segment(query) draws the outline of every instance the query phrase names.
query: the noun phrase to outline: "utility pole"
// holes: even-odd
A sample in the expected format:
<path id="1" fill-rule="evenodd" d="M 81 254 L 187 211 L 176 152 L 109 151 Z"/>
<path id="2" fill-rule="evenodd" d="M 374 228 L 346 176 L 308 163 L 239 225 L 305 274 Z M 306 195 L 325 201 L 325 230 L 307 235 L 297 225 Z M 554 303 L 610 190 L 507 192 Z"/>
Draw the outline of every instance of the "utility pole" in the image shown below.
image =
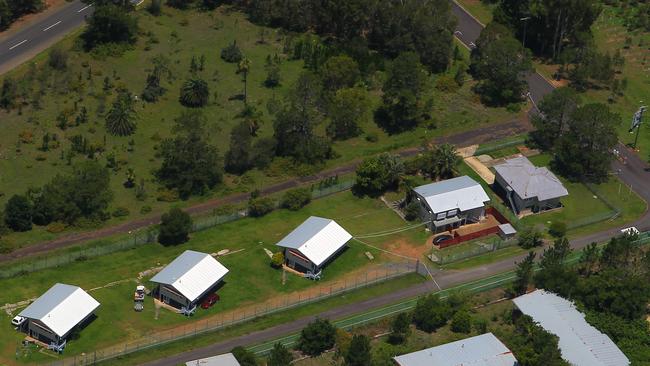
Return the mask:
<path id="1" fill-rule="evenodd" d="M 645 106 L 641 106 L 638 110 L 638 111 L 634 113 L 633 117 L 632 124 L 629 130 L 629 133 L 632 133 L 635 128 L 636 130 L 636 134 L 633 146 L 633 149 L 636 150 L 637 148 L 638 139 L 640 131 L 640 129 L 643 117 L 643 113 L 646 111 L 647 107 Z"/>
<path id="2" fill-rule="evenodd" d="M 526 16 L 528 17 L 519 18 L 521 19 L 519 20 L 524 22 L 524 30 L 523 34 L 522 47 L 526 48 L 525 47 L 526 35 L 527 26 L 527 22 L 530 18 L 530 16 Z"/>

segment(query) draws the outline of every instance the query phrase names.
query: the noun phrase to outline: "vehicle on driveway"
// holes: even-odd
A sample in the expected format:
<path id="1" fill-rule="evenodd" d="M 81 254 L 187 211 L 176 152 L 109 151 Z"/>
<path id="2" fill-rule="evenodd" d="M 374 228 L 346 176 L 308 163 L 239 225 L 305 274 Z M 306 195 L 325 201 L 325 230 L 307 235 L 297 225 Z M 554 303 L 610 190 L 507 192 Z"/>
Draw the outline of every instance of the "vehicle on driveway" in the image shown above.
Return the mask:
<path id="1" fill-rule="evenodd" d="M 214 293 L 205 298 L 205 299 L 201 304 L 201 308 L 203 309 L 207 309 L 214 305 L 220 298 L 218 294 Z"/>
<path id="2" fill-rule="evenodd" d="M 433 243 L 437 245 L 453 238 L 452 236 L 447 234 L 443 234 L 438 236 L 433 239 Z"/>
<path id="3" fill-rule="evenodd" d="M 138 285 L 135 292 L 134 293 L 134 311 L 139 312 L 143 311 L 144 305 L 144 299 L 146 294 L 144 285 Z"/>
<path id="4" fill-rule="evenodd" d="M 15 316 L 11 321 L 12 325 L 17 326 L 15 327 L 20 327 L 26 320 L 27 319 L 21 316 Z"/>

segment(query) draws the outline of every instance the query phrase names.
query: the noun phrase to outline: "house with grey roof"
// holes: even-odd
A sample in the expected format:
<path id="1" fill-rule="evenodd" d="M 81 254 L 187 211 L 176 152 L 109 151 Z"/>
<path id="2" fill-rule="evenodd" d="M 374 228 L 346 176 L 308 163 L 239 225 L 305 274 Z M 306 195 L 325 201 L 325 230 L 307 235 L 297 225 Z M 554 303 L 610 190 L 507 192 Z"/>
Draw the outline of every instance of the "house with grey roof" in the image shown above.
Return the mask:
<path id="1" fill-rule="evenodd" d="M 536 167 L 525 157 L 522 156 L 506 160 L 504 163 L 494 166 L 495 174 L 495 190 L 502 194 L 513 211 L 516 214 L 526 211 L 537 212 L 555 208 L 561 207 L 560 198 L 568 196 L 568 192 L 559 179 L 549 170 L 545 167 Z"/>
<path id="2" fill-rule="evenodd" d="M 154 294 L 158 300 L 180 310 L 179 312 L 189 316 L 196 310 L 197 303 L 206 295 L 220 285 L 223 279 L 229 270 L 209 254 L 190 250 L 186 250 L 152 278 L 150 281 L 156 284 Z"/>
<path id="3" fill-rule="evenodd" d="M 187 366 L 240 366 L 240 364 L 231 352 L 227 354 L 225 354 L 206 358 L 189 361 L 184 364 Z"/>
<path id="4" fill-rule="evenodd" d="M 485 217 L 485 205 L 491 200 L 480 184 L 468 176 L 462 176 L 416 187 L 412 190 L 411 198 L 418 201 L 420 208 L 420 217 L 427 225 L 431 231 L 436 232 L 447 231 L 465 224 L 478 222 Z"/>
<path id="5" fill-rule="evenodd" d="M 585 315 L 578 310 L 572 302 L 557 295 L 543 290 L 536 291 L 517 297 L 513 301 L 518 310 L 529 316 L 540 326 L 548 332 L 558 337 L 558 345 L 563 359 L 573 366 L 630 366 L 630 361 L 609 337 L 588 323 L 585 319 Z"/>
<path id="6" fill-rule="evenodd" d="M 338 254 L 342 252 L 352 237 L 346 230 L 333 220 L 314 216 L 311 216 L 275 245 L 283 249 L 286 265 L 298 271 L 309 273 L 316 274 L 330 261 Z"/>
<path id="7" fill-rule="evenodd" d="M 35 340 L 47 344 L 49 349 L 62 352 L 70 335 L 74 330 L 87 324 L 100 304 L 92 297 L 79 287 L 65 284 L 57 283 L 27 307 L 18 314 L 26 320 L 18 327 Z"/>
<path id="8" fill-rule="evenodd" d="M 464 339 L 400 356 L 393 357 L 398 366 L 458 366 L 462 365 L 481 366 L 518 366 L 517 360 L 511 351 L 495 336 L 491 333 L 486 333 L 481 335 Z"/>

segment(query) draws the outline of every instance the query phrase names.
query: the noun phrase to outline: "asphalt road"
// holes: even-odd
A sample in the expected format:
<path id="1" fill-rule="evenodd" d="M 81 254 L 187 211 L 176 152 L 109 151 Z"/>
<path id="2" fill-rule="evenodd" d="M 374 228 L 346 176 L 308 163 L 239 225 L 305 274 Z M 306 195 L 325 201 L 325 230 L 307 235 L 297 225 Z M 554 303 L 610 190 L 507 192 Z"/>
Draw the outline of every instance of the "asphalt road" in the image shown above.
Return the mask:
<path id="1" fill-rule="evenodd" d="M 82 25 L 85 21 L 85 17 L 91 14 L 92 10 L 92 6 L 85 4 L 77 0 L 50 11 L 46 10 L 46 14 L 40 19 L 15 32 L 5 37 L 0 38 L 0 75 L 27 61 L 57 42 L 70 32 Z"/>

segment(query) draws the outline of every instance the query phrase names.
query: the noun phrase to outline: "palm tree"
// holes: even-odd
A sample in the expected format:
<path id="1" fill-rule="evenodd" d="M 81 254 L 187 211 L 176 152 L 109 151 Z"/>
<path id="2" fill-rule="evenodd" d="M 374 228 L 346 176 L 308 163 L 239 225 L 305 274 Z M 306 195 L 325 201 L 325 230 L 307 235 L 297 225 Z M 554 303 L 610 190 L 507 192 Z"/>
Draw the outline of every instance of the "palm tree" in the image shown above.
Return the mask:
<path id="1" fill-rule="evenodd" d="M 199 78 L 194 78 L 188 80 L 182 85 L 180 95 L 180 101 L 184 106 L 193 108 L 202 107 L 207 105 L 210 93 L 209 88 L 207 82 Z"/>
<path id="2" fill-rule="evenodd" d="M 445 179 L 451 178 L 455 176 L 457 167 L 462 162 L 462 158 L 458 154 L 454 145 L 448 144 L 444 144 L 436 147 L 433 151 L 433 169 L 438 177 Z"/>
<path id="3" fill-rule="evenodd" d="M 133 134 L 136 129 L 136 124 L 137 114 L 135 110 L 134 100 L 131 94 L 128 90 L 122 89 L 118 91 L 116 99 L 113 103 L 112 107 L 106 117 L 106 128 L 109 133 L 116 136 L 127 136 Z"/>
<path id="4" fill-rule="evenodd" d="M 247 104 L 247 76 L 249 72 L 251 67 L 251 60 L 245 57 L 239 62 L 238 66 L 237 73 L 242 73 L 243 75 L 244 89 L 244 102 L 246 106 Z"/>

